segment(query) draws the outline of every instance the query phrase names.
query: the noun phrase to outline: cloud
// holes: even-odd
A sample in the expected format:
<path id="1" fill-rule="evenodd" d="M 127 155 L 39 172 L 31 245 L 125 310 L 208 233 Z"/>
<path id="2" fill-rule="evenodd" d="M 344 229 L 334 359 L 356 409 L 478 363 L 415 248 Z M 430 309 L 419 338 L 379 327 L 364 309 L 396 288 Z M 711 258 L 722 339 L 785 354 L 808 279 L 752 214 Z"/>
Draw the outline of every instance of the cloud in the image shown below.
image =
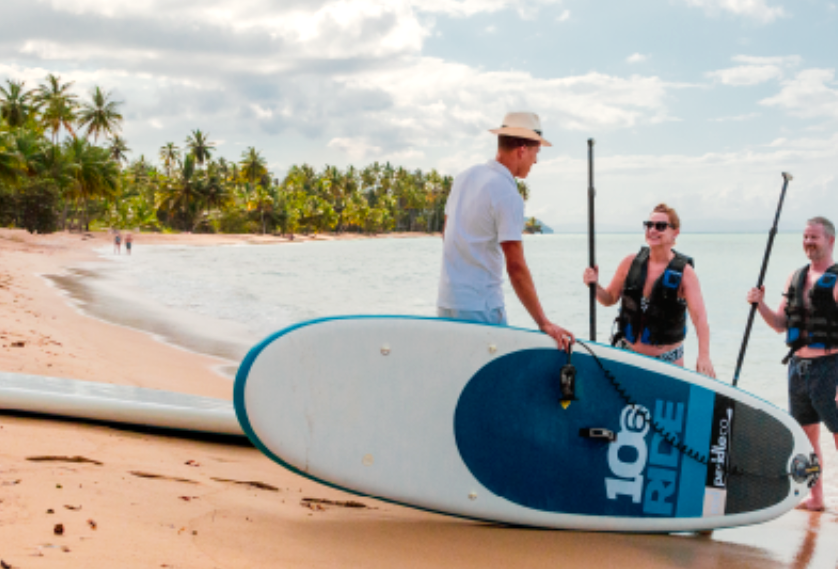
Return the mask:
<path id="1" fill-rule="evenodd" d="M 733 61 L 750 65 L 772 65 L 782 67 L 792 67 L 800 65 L 802 61 L 801 57 L 797 55 L 783 56 L 761 56 L 737 55 L 732 58 Z"/>
<path id="2" fill-rule="evenodd" d="M 838 118 L 838 85 L 835 80 L 835 69 L 808 69 L 798 73 L 793 79 L 783 82 L 781 91 L 777 95 L 761 100 L 760 104 L 771 107 L 776 107 L 784 109 L 796 116 L 807 118 L 823 117 Z"/>
<path id="3" fill-rule="evenodd" d="M 376 122 L 389 124 L 390 131 L 398 131 L 422 144 L 432 144 L 435 139 L 472 136 L 495 124 L 507 111 L 519 109 L 537 109 L 544 123 L 555 128 L 583 131 L 593 128 L 616 129 L 670 120 L 665 102 L 669 90 L 684 86 L 668 83 L 656 77 L 633 76 L 625 78 L 596 73 L 558 78 L 540 78 L 523 71 L 485 71 L 462 64 L 449 62 L 436 58 L 422 57 L 400 67 L 346 77 L 347 85 L 359 87 L 363 85 L 385 92 L 393 100 L 393 106 L 382 111 L 376 118 Z"/>
<path id="4" fill-rule="evenodd" d="M 562 227 L 584 217 L 584 196 L 538 191 L 538 187 L 586 187 L 586 163 L 563 151 L 575 140 L 628 129 L 633 140 L 642 140 L 642 127 L 677 120 L 671 107 L 679 90 L 698 87 L 643 73 L 620 75 L 592 71 L 561 75 L 541 73 L 538 67 L 504 68 L 476 57 L 469 64 L 426 55 L 425 45 L 436 31 L 436 19 L 505 13 L 492 19 L 478 19 L 477 30 L 502 26 L 501 19 L 544 8 L 549 2 L 528 3 L 506 0 L 443 2 L 349 0 L 284 0 L 281 4 L 263 0 L 206 0 L 201 10 L 187 0 L 36 2 L 29 0 L 0 1 L 0 78 L 23 78 L 34 88 L 49 72 L 76 82 L 76 92 L 83 96 L 94 85 L 116 90 L 115 97 L 126 101 L 124 133 L 135 153 L 153 157 L 167 139 L 180 143 L 191 130 L 199 127 L 219 142 L 219 155 L 235 159 L 245 146 L 258 145 L 273 164 L 328 161 L 366 162 L 388 160 L 407 167 L 436 168 L 451 174 L 493 155 L 495 139 L 487 133 L 509 111 L 529 109 L 538 112 L 554 148 L 542 153 L 531 180 L 534 191 L 531 205 L 548 224 Z M 818 179 L 822 189 L 838 193 L 832 164 L 838 159 L 835 138 L 814 139 L 810 147 L 787 131 L 785 139 L 728 153 L 678 154 L 665 146 L 663 156 L 620 151 L 597 160 L 598 190 L 616 199 L 602 201 L 603 224 L 615 227 L 632 214 L 646 215 L 649 203 L 672 198 L 681 208 L 712 220 L 717 207 L 731 207 L 718 217 L 752 216 L 749 207 L 759 214 L 760 192 L 775 185 L 772 172 L 784 167 Z M 749 121 L 767 106 L 802 115 L 835 117 L 836 87 L 831 69 L 799 72 L 800 56 L 768 57 L 737 55 L 728 68 L 709 74 L 721 84 L 740 85 L 779 80 L 778 93 L 742 115 L 709 119 L 715 123 Z M 553 7 L 550 18 L 566 21 L 570 11 Z M 650 54 L 634 53 L 625 60 L 631 64 L 649 60 Z"/>
<path id="5" fill-rule="evenodd" d="M 569 10 L 566 9 L 562 11 L 562 12 L 556 19 L 557 22 L 564 22 L 569 20 L 571 16 L 571 14 Z"/>
<path id="6" fill-rule="evenodd" d="M 542 6 L 560 4 L 562 0 L 413 0 L 409 3 L 416 9 L 425 12 L 445 15 L 455 17 L 469 17 L 479 13 L 493 13 L 507 9 L 514 9 L 523 19 L 533 19 Z"/>
<path id="7" fill-rule="evenodd" d="M 774 79 L 779 79 L 783 77 L 786 68 L 797 66 L 802 62 L 800 56 L 766 57 L 740 55 L 732 58 L 733 61 L 745 64 L 738 66 L 706 73 L 707 76 L 723 84 L 734 86 L 753 86 Z"/>
<path id="8" fill-rule="evenodd" d="M 740 122 L 750 120 L 759 117 L 760 113 L 754 112 L 740 115 L 726 117 L 722 117 L 707 119 L 711 122 Z"/>
<path id="9" fill-rule="evenodd" d="M 457 17 L 469 17 L 481 13 L 493 13 L 511 8 L 523 17 L 531 17 L 544 5 L 559 4 L 561 0 L 285 0 L 281 3 L 270 0 L 250 0 L 239 2 L 224 0 L 206 0 L 199 5 L 193 0 L 35 0 L 54 9 L 77 15 L 98 15 L 108 18 L 153 17 L 157 19 L 231 25 L 240 30 L 259 28 L 281 33 L 293 29 L 302 37 L 315 35 L 322 20 L 334 20 L 347 27 L 372 14 L 395 12 L 405 13 L 420 12 Z"/>
<path id="10" fill-rule="evenodd" d="M 331 139 L 327 145 L 330 148 L 335 148 L 345 153 L 351 158 L 355 160 L 365 160 L 369 156 L 373 154 L 382 154 L 382 148 L 378 146 L 372 145 L 362 139 L 356 139 L 340 137 Z"/>
<path id="11" fill-rule="evenodd" d="M 708 13 L 712 15 L 721 12 L 727 12 L 735 15 L 749 18 L 764 23 L 769 23 L 779 18 L 788 16 L 782 6 L 769 6 L 765 0 L 683 0 L 689 5 L 702 8 Z"/>
<path id="12" fill-rule="evenodd" d="M 799 226 L 818 211 L 835 211 L 838 207 L 838 183 L 833 165 L 838 161 L 838 133 L 824 138 L 804 137 L 778 140 L 729 152 L 712 152 L 695 155 L 677 154 L 637 154 L 625 153 L 597 158 L 597 223 L 605 230 L 632 230 L 656 203 L 664 201 L 681 212 L 685 231 L 728 231 L 733 227 L 738 231 L 767 230 L 773 216 L 782 182 L 781 171 L 794 173 L 794 194 L 801 198 L 787 200 L 783 214 L 783 227 Z M 587 185 L 587 164 L 584 158 L 561 155 L 551 160 L 539 160 L 528 180 L 533 189 L 526 211 L 539 211 L 543 220 L 555 230 L 583 230 L 587 204 L 585 191 L 577 191 Z M 541 191 L 540 188 L 558 188 L 558 192 Z"/>
<path id="13" fill-rule="evenodd" d="M 753 65 L 751 66 L 740 66 L 708 73 L 707 76 L 727 85 L 738 86 L 751 86 L 782 77 L 782 71 L 778 66 L 765 65 L 757 66 Z"/>

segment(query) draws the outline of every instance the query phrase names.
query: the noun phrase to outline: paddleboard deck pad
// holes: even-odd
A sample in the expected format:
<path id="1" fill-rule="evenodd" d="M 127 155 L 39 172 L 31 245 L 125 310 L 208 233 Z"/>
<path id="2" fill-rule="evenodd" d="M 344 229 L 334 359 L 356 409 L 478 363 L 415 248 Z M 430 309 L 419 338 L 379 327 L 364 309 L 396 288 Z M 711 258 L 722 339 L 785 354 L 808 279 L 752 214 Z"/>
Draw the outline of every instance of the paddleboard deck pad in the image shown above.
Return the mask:
<path id="1" fill-rule="evenodd" d="M 536 331 L 431 318 L 401 317 L 348 317 L 309 321 L 276 333 L 252 349 L 239 369 L 234 390 L 234 407 L 245 434 L 270 458 L 294 472 L 337 488 L 417 508 L 474 519 L 526 526 L 633 532 L 702 530 L 763 522 L 787 512 L 805 497 L 817 471 L 812 449 L 802 429 L 787 413 L 745 392 L 693 372 L 643 356 L 591 342 L 571 356 L 576 370 L 575 400 L 563 407 L 560 374 L 569 357 L 547 336 Z"/>
<path id="2" fill-rule="evenodd" d="M 230 401 L 146 388 L 31 375 L 0 372 L 0 410 L 7 410 L 143 426 L 222 435 L 243 435 Z"/>

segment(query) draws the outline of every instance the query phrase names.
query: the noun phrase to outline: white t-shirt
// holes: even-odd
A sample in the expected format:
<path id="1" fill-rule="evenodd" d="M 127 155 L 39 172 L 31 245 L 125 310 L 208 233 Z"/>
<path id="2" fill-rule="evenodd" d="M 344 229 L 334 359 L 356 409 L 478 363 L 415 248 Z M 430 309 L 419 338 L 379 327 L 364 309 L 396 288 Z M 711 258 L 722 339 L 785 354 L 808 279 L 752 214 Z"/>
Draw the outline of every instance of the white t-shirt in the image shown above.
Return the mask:
<path id="1" fill-rule="evenodd" d="M 465 310 L 485 310 L 504 306 L 502 287 L 504 267 L 504 257 L 500 242 L 521 241 L 524 227 L 524 202 L 518 191 L 515 179 L 505 166 L 494 160 L 471 167 L 456 177 L 446 204 L 447 223 L 444 236 L 444 250 L 437 305 L 443 308 Z"/>

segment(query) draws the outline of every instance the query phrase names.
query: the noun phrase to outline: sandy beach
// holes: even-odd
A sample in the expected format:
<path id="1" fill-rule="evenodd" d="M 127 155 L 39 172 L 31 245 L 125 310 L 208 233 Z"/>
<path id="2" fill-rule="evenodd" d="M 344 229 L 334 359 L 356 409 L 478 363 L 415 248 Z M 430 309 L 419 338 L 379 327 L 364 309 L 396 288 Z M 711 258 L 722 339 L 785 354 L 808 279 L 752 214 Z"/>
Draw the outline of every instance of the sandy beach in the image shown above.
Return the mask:
<path id="1" fill-rule="evenodd" d="M 832 511 L 820 514 L 795 511 L 764 525 L 715 532 L 712 536 L 684 535 L 627 535 L 517 529 L 486 525 L 417 511 L 335 491 L 299 477 L 279 467 L 249 445 L 41 417 L 0 413 L 0 558 L 6 567 L 179 568 L 338 567 L 390 568 L 395 567 L 708 567 L 835 567 L 838 560 L 838 516 Z M 22 231 L 2 229 L 0 241 L 0 370 L 145 387 L 227 399 L 232 399 L 232 381 L 215 369 L 224 361 L 167 345 L 142 332 L 85 316 L 41 275 L 57 274 L 74 265 L 97 259 L 93 249 L 111 246 L 107 233 L 32 236 Z M 136 239 L 136 245 L 159 244 L 280 243 L 280 238 L 253 236 L 142 235 Z M 346 507 L 349 499 L 364 507 Z"/>

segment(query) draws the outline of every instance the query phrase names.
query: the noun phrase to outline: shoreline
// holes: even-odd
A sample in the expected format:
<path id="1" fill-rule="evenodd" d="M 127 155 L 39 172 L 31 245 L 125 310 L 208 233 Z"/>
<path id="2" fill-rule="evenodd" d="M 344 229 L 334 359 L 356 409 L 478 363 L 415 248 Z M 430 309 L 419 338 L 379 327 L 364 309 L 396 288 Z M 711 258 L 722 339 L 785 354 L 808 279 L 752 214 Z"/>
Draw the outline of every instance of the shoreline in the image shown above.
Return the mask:
<path id="1" fill-rule="evenodd" d="M 319 485 L 280 468 L 254 448 L 86 423 L 0 413 L 0 559 L 14 567 L 86 566 L 94 569 L 109 567 L 363 567 L 383 569 L 395 566 L 477 568 L 493 566 L 542 567 L 559 559 L 569 566 L 674 567 L 832 567 L 838 555 L 838 544 L 832 537 L 838 526 L 837 513 L 811 514 L 796 510 L 763 525 L 717 531 L 710 537 L 690 535 L 639 535 L 527 530 L 470 522 L 357 497 Z M 40 274 L 59 274 L 69 267 L 98 260 L 92 248 L 111 244 L 105 233 L 86 238 L 77 234 L 34 236 L 0 228 L 0 370 L 125 384 L 231 399 L 232 381 L 211 371 L 219 360 L 156 340 L 147 333 L 89 316 L 76 307 Z M 321 511 L 302 504 L 303 497 L 360 501 L 368 507 L 358 510 L 326 505 Z M 158 244 L 223 244 L 193 236 L 160 237 Z M 78 456 L 97 461 L 100 465 L 66 460 Z M 54 525 L 64 524 L 64 535 L 54 535 Z"/>
<path id="2" fill-rule="evenodd" d="M 215 358 L 219 361 L 211 367 L 214 372 L 230 380 L 234 379 L 242 349 L 226 344 L 221 340 L 196 333 L 196 326 L 177 326 L 173 324 L 175 318 L 165 318 L 160 314 L 163 308 L 147 298 L 139 299 L 135 297 L 126 301 L 114 292 L 114 282 L 99 286 L 91 284 L 91 280 L 108 280 L 108 267 L 85 268 L 76 266 L 66 268 L 62 273 L 38 275 L 81 315 L 108 325 L 119 326 L 149 336 L 163 345 L 198 356 Z M 189 320 L 196 320 L 195 315 L 186 315 Z"/>
<path id="3" fill-rule="evenodd" d="M 141 289 L 128 283 L 116 281 L 109 265 L 115 258 L 107 255 L 108 247 L 112 246 L 112 234 L 103 232 L 77 234 L 63 232 L 56 234 L 66 238 L 81 237 L 89 251 L 89 255 L 58 270 L 38 274 L 54 289 L 81 315 L 111 325 L 119 326 L 150 336 L 162 344 L 200 356 L 206 356 L 220 360 L 212 368 L 214 372 L 230 380 L 234 379 L 238 365 L 249 349 L 262 339 L 247 332 L 240 324 L 165 306 L 144 295 Z M 158 247 L 201 247 L 263 245 L 300 245 L 308 243 L 386 239 L 410 239 L 440 236 L 436 234 L 395 232 L 375 235 L 349 233 L 335 234 L 299 235 L 293 240 L 281 236 L 244 234 L 186 234 L 140 233 L 138 243 L 143 246 Z M 247 339 L 237 342 L 229 339 L 233 335 Z M 123 248 L 121 256 L 128 257 Z"/>

